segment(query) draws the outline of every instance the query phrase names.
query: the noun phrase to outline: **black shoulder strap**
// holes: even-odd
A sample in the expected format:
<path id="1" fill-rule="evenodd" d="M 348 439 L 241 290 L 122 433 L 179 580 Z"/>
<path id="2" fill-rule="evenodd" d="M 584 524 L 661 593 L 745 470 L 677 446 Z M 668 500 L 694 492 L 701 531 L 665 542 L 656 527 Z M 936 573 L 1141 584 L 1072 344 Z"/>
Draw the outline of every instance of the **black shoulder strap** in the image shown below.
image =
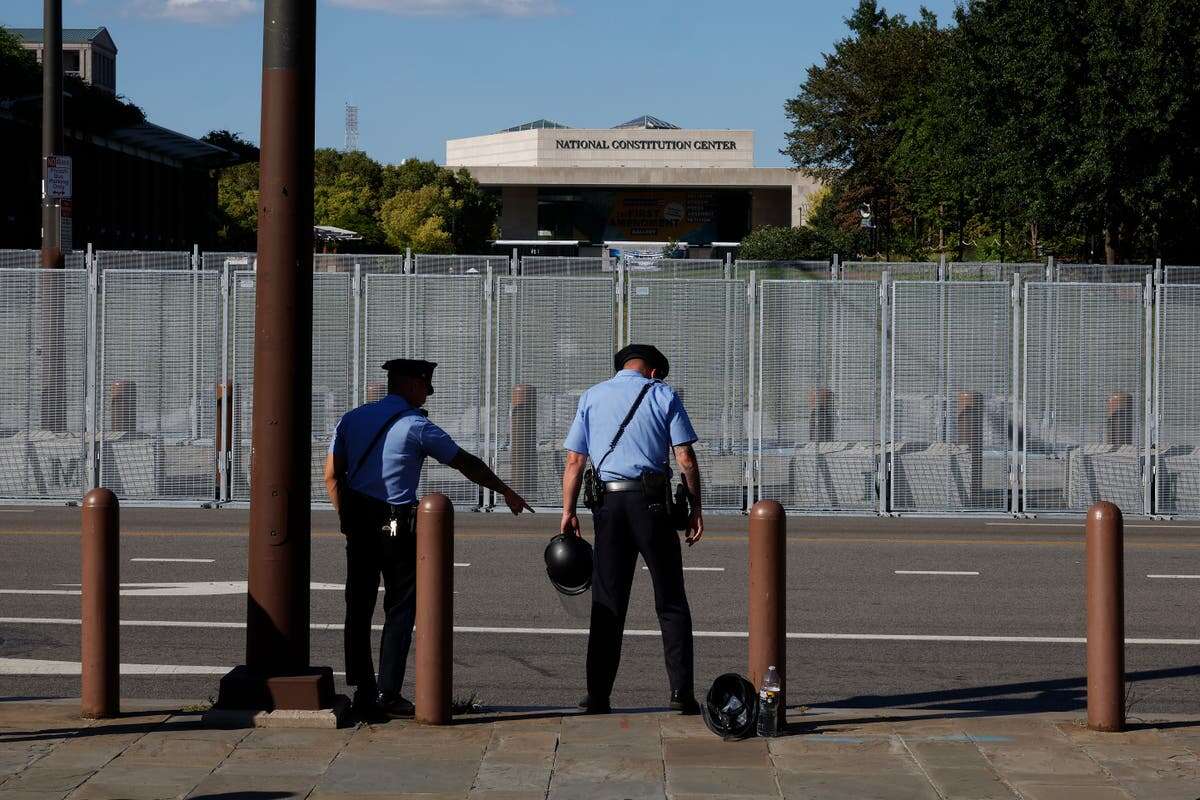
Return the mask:
<path id="1" fill-rule="evenodd" d="M 393 414 L 378 430 L 367 447 L 352 468 L 346 474 L 347 482 L 361 468 L 381 439 L 401 417 L 411 412 L 422 413 L 421 409 L 406 408 Z"/>
<path id="2" fill-rule="evenodd" d="M 602 465 L 607 458 L 613 451 L 646 395 L 650 389 L 657 381 L 649 381 L 644 385 L 630 409 L 621 423 L 611 442 L 607 451 L 596 466 L 597 475 Z"/>

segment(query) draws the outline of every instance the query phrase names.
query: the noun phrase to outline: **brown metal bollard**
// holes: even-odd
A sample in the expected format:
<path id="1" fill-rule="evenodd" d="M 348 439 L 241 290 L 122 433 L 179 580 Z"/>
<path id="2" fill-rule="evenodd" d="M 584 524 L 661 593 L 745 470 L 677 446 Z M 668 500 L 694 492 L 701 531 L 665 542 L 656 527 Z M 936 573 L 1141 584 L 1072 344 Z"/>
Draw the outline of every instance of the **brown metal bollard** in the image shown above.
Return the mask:
<path id="1" fill-rule="evenodd" d="M 1123 520 L 1120 508 L 1109 502 L 1098 502 L 1088 510 L 1086 525 L 1087 682 L 1087 709 L 1088 727 L 1093 730 L 1109 732 L 1122 731 L 1125 725 L 1123 563 Z"/>
<path id="2" fill-rule="evenodd" d="M 960 391 L 957 398 L 956 437 L 956 444 L 967 446 L 971 464 L 970 503 L 977 504 L 981 502 L 983 461 L 983 399 L 981 393 L 972 391 Z"/>
<path id="3" fill-rule="evenodd" d="M 511 444 L 512 463 L 511 482 L 514 489 L 521 494 L 531 493 L 536 486 L 537 474 L 536 433 L 537 396 L 536 387 L 526 384 L 517 384 L 512 389 Z"/>
<path id="4" fill-rule="evenodd" d="M 119 502 L 109 489 L 97 488 L 87 492 L 82 502 L 81 574 L 81 716 L 90 719 L 113 717 L 119 713 Z"/>
<path id="5" fill-rule="evenodd" d="M 417 509 L 416 533 L 417 541 L 415 647 L 416 660 L 415 683 L 415 716 L 417 722 L 433 725 L 445 725 L 451 722 L 453 594 L 453 506 L 444 494 L 434 493 L 422 498 Z"/>
<path id="6" fill-rule="evenodd" d="M 224 440 L 227 436 L 232 443 L 233 437 L 234 385 L 232 381 L 217 383 L 215 388 L 216 406 L 216 426 L 214 432 L 214 438 L 216 449 L 219 453 L 224 453 Z M 219 488 L 221 468 L 216 467 L 216 480 Z"/>
<path id="7" fill-rule="evenodd" d="M 824 387 L 810 389 L 809 396 L 810 413 L 809 418 L 809 442 L 827 442 L 832 440 L 834 436 L 834 395 L 831 389 Z"/>
<path id="8" fill-rule="evenodd" d="M 111 432 L 132 432 L 137 430 L 137 382 L 125 380 L 117 380 L 110 383 L 109 392 L 110 427 Z"/>
<path id="9" fill-rule="evenodd" d="M 786 538 L 786 517 L 782 506 L 777 501 L 761 500 L 750 509 L 749 528 L 749 681 L 758 689 L 769 666 L 775 666 L 779 672 L 781 684 L 780 705 L 786 711 L 786 612 L 785 608 L 786 576 L 785 542 Z"/>

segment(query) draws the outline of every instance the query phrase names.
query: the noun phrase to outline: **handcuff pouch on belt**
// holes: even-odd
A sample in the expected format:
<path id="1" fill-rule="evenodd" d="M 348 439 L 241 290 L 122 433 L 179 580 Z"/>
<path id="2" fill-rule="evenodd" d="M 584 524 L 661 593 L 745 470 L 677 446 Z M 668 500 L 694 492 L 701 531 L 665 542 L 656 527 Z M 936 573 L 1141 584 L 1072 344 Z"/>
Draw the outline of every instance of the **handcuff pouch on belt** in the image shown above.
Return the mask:
<path id="1" fill-rule="evenodd" d="M 600 473 L 602 465 L 615 448 L 648 391 L 657 381 L 651 380 L 644 385 L 617 430 L 607 450 L 595 467 L 589 466 L 584 471 L 582 482 L 583 502 L 586 508 L 594 513 L 603 503 L 606 492 Z"/>
<path id="2" fill-rule="evenodd" d="M 677 531 L 686 530 L 690 524 L 690 495 L 682 482 L 675 487 L 674 494 L 671 490 L 671 481 L 665 473 L 644 472 L 641 477 L 644 494 L 650 501 L 649 505 L 651 510 L 657 513 L 663 513 L 673 529 Z"/>

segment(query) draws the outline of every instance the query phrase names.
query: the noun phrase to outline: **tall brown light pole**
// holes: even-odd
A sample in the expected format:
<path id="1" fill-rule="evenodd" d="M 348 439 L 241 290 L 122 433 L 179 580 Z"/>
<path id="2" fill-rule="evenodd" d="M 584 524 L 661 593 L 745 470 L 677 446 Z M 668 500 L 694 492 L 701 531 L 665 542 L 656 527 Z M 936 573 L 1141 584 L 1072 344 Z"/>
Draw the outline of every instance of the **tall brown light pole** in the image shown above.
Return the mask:
<path id="1" fill-rule="evenodd" d="M 310 503 L 312 254 L 315 46 L 315 0 L 265 0 L 261 122 L 260 191 L 255 332 L 252 461 L 246 661 L 223 678 L 219 703 L 222 708 L 309 709 L 329 708 L 333 700 L 332 670 L 309 664 Z"/>
<path id="2" fill-rule="evenodd" d="M 56 158 L 64 155 L 63 114 L 62 6 L 62 0 L 44 0 L 43 6 L 42 191 L 42 237 L 41 264 L 43 268 L 59 269 L 64 266 L 63 243 L 61 236 L 62 200 L 54 195 L 47 180 L 49 167 Z M 53 431 L 65 431 L 64 374 L 65 347 L 63 333 L 63 289 L 61 281 L 47 277 L 40 282 L 39 302 L 42 333 L 39 349 L 39 367 L 42 390 L 40 408 L 41 428 Z"/>

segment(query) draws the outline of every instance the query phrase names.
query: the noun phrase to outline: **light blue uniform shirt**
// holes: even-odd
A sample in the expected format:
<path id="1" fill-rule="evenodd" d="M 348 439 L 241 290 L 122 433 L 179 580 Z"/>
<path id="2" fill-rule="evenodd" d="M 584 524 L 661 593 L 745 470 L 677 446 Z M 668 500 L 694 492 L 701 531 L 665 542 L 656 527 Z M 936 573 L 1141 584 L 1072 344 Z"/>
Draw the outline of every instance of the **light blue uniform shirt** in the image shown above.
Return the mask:
<path id="1" fill-rule="evenodd" d="M 600 472 L 601 480 L 636 479 L 646 471 L 670 474 L 669 448 L 695 442 L 698 438 L 680 399 L 669 385 L 656 381 L 644 398 L 613 452 L 607 457 Z M 634 370 L 621 370 L 613 378 L 589 388 L 581 397 L 575 418 L 564 443 L 566 449 L 589 456 L 595 466 L 599 464 L 624 418 L 644 385 L 652 381 Z"/>
<path id="2" fill-rule="evenodd" d="M 346 413 L 338 423 L 329 450 L 338 459 L 343 459 L 348 472 L 353 469 L 381 427 L 397 412 L 406 411 L 391 427 L 388 433 L 379 440 L 358 471 L 348 476 L 347 483 L 350 489 L 395 505 L 415 503 L 423 464 L 427 455 L 445 465 L 456 457 L 460 448 L 449 435 L 398 395 L 390 394 L 377 402 L 365 404 Z"/>

